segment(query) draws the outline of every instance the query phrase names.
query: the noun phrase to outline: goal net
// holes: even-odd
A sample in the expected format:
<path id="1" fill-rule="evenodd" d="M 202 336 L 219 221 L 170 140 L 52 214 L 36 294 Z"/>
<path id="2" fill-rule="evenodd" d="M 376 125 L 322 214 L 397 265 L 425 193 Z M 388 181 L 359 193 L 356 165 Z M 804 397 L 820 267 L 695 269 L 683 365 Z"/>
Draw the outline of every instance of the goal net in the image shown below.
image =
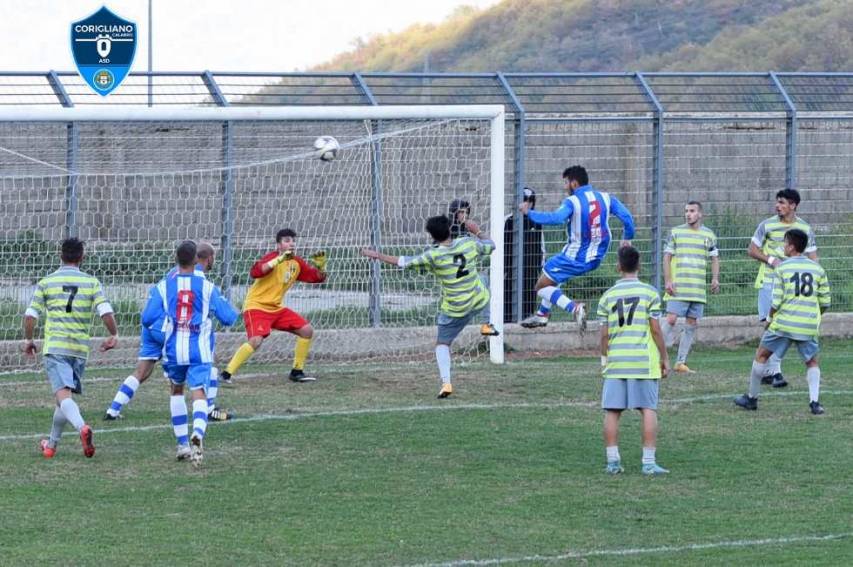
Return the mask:
<path id="1" fill-rule="evenodd" d="M 303 315 L 316 328 L 311 361 L 416 361 L 432 357 L 440 287 L 432 275 L 371 262 L 358 254 L 362 247 L 376 247 L 391 255 L 416 255 L 433 244 L 424 229 L 427 217 L 446 213 L 452 199 L 469 201 L 473 217 L 501 247 L 503 218 L 503 109 L 499 106 L 210 109 L 13 109 L 0 111 L 0 345 L 5 369 L 22 369 L 34 364 L 20 354 L 21 321 L 36 281 L 59 266 L 59 242 L 67 236 L 77 236 L 87 243 L 82 269 L 100 278 L 120 325 L 120 348 L 105 354 L 92 349 L 90 365 L 133 365 L 137 355 L 140 313 L 149 289 L 173 266 L 175 245 L 185 239 L 209 240 L 216 248 L 216 263 L 209 276 L 239 309 L 250 285 L 250 265 L 275 247 L 275 233 L 285 227 L 297 232 L 297 253 L 307 259 L 315 250 L 327 251 L 329 280 L 321 285 L 297 284 L 286 295 L 286 305 Z M 473 324 L 453 344 L 457 355 L 503 361 L 503 337 L 483 339 Z M 496 253 L 480 269 L 493 294 L 485 319 L 502 328 L 502 254 Z M 293 336 L 275 331 L 251 361 L 289 364 L 293 353 Z M 235 327 L 217 332 L 216 361 L 222 367 L 246 338 L 241 319 Z M 320 135 L 334 136 L 342 146 L 335 160 L 318 160 L 311 144 Z M 93 337 L 105 334 L 100 320 L 93 320 Z"/>

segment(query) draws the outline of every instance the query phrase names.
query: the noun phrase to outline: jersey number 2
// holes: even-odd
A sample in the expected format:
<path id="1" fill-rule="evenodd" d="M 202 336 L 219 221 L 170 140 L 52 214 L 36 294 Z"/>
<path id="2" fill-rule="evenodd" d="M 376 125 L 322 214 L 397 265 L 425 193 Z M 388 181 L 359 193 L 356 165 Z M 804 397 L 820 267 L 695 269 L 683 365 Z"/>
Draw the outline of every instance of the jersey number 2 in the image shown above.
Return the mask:
<path id="1" fill-rule="evenodd" d="M 458 267 L 456 275 L 457 278 L 461 278 L 469 274 L 469 271 L 465 269 L 467 261 L 464 254 L 457 254 L 453 256 L 453 264 Z"/>

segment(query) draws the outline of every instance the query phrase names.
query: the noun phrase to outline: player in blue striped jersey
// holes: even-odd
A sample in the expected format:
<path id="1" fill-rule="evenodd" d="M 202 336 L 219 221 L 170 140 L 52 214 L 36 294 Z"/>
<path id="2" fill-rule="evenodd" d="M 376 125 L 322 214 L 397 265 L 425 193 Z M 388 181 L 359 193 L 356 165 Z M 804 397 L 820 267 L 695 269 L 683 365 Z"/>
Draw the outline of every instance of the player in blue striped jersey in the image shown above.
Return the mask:
<path id="1" fill-rule="evenodd" d="M 156 364 L 162 357 L 166 333 L 171 327 L 171 321 L 164 314 L 150 328 L 142 326 L 140 334 L 140 343 L 137 366 L 132 374 L 127 377 L 119 387 L 103 419 L 108 422 L 122 418 L 121 411 L 133 398 L 140 385 L 150 377 Z M 233 417 L 232 413 L 217 407 L 215 403 L 218 393 L 218 373 L 214 367 L 208 387 L 209 421 L 226 421 Z M 206 274 L 212 270 L 215 262 L 215 250 L 209 242 L 199 242 L 197 246 L 196 273 Z M 169 278 L 176 277 L 179 268 L 173 267 L 164 277 Z M 151 293 L 155 292 L 157 287 L 151 287 Z"/>
<path id="2" fill-rule="evenodd" d="M 633 219 L 629 211 L 615 196 L 597 190 L 589 184 L 588 174 L 582 166 L 576 165 L 566 169 L 563 173 L 566 188 L 570 194 L 558 209 L 552 212 L 540 212 L 530 209 L 530 202 L 523 202 L 518 209 L 533 222 L 543 225 L 566 225 L 567 243 L 559 254 L 552 256 L 543 267 L 543 272 L 535 286 L 538 295 L 541 299 L 540 307 L 535 314 L 523 320 L 520 325 L 527 328 L 544 327 L 548 322 L 553 304 L 574 315 L 581 331 L 585 329 L 586 309 L 584 303 L 574 302 L 559 289 L 560 285 L 597 268 L 607 252 L 611 238 L 610 217 L 615 216 L 621 220 L 624 226 L 622 246 L 629 246 L 635 232 Z"/>
<path id="3" fill-rule="evenodd" d="M 194 269 L 197 247 L 193 241 L 183 241 L 177 249 L 178 274 L 173 278 L 166 278 L 156 285 L 142 314 L 142 325 L 149 326 L 154 324 L 165 315 L 172 321 L 172 327 L 166 334 L 163 363 L 164 369 L 172 384 L 171 405 L 185 405 L 183 394 L 184 384 L 189 383 L 193 405 L 193 433 L 188 439 L 186 423 L 182 424 L 173 422 L 178 443 L 178 458 L 183 459 L 189 456 L 195 465 L 200 464 L 202 457 L 202 443 L 206 430 L 208 418 L 208 403 L 206 392 L 212 368 L 215 339 L 211 316 L 224 325 L 231 326 L 237 319 L 238 313 L 222 295 L 217 287 Z"/>

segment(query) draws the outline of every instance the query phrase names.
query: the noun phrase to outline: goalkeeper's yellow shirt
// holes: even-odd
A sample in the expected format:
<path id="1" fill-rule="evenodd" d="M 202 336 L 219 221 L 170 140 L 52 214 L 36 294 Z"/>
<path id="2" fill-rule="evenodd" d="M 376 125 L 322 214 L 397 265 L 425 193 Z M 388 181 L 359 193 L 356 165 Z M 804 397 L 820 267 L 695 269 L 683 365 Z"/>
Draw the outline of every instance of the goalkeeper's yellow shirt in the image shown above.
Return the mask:
<path id="1" fill-rule="evenodd" d="M 243 305 L 243 312 L 254 309 L 270 312 L 278 311 L 285 306 L 285 297 L 290 288 L 298 281 L 309 283 L 320 283 L 325 281 L 326 275 L 307 263 L 300 256 L 295 256 L 290 260 L 283 261 L 267 274 L 263 274 L 262 267 L 268 262 L 278 257 L 278 252 L 274 251 L 265 255 L 252 266 L 250 274 L 254 281 L 248 292 Z"/>

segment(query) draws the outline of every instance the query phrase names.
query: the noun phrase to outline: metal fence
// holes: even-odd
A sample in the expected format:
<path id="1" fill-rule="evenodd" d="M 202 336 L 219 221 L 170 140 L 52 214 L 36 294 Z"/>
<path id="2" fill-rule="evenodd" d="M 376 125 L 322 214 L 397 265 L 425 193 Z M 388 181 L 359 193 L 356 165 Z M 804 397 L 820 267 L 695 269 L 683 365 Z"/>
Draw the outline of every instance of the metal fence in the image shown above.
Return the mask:
<path id="1" fill-rule="evenodd" d="M 564 197 L 560 175 L 569 164 L 585 165 L 594 186 L 613 193 L 628 204 L 640 229 L 636 242 L 644 255 L 644 268 L 651 282 L 660 288 L 662 247 L 670 227 L 681 224 L 683 204 L 694 199 L 705 204 L 705 222 L 719 237 L 722 253 L 722 295 L 709 303 L 708 314 L 754 313 L 756 264 L 745 253 L 756 224 L 774 214 L 774 193 L 783 188 L 797 188 L 804 199 L 797 212 L 817 231 L 819 254 L 833 285 L 835 310 L 853 311 L 853 285 L 849 281 L 853 260 L 847 243 L 853 236 L 853 73 L 488 73 L 470 74 L 390 73 L 132 73 L 121 87 L 105 99 L 90 90 L 75 72 L 0 73 L 0 104 L 61 106 L 108 105 L 187 105 L 210 106 L 299 105 L 503 104 L 507 111 L 507 214 L 512 214 L 526 185 L 538 191 L 537 209 L 554 209 Z M 592 275 L 571 282 L 571 295 L 591 300 L 613 281 L 612 260 Z M 513 320 L 520 319 L 524 291 L 521 270 L 514 270 Z M 564 242 L 564 232 L 556 228 L 545 230 L 546 249 L 554 253 Z M 514 254 L 520 257 L 524 236 L 521 223 L 515 223 Z"/>

